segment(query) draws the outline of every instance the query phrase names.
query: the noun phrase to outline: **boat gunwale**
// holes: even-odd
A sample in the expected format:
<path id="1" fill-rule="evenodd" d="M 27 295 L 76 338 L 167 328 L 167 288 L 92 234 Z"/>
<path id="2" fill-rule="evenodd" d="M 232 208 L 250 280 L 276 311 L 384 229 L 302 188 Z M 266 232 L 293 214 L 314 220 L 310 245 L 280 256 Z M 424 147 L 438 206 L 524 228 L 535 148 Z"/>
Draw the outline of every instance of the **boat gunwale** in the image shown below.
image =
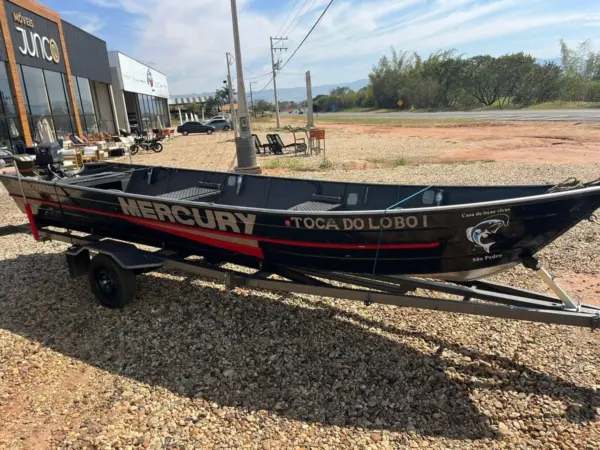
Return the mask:
<path id="1" fill-rule="evenodd" d="M 286 209 L 275 209 L 239 206 L 218 203 L 163 199 L 156 196 L 124 192 L 120 193 L 92 187 L 61 184 L 59 180 L 53 181 L 48 181 L 30 177 L 20 177 L 10 174 L 0 174 L 0 179 L 5 178 L 17 181 L 33 182 L 41 184 L 94 193 L 105 193 L 123 197 L 170 204 L 178 204 L 192 207 L 208 209 L 221 209 L 242 212 L 258 213 L 291 216 L 329 216 L 333 217 L 346 216 L 381 215 L 401 215 L 422 213 L 445 212 L 456 210 L 465 210 L 512 205 L 517 206 L 523 204 L 545 202 L 564 197 L 590 195 L 596 192 L 600 193 L 600 186 L 592 186 L 550 193 L 546 193 L 529 196 L 483 202 L 436 206 L 394 209 L 335 211 L 294 211 Z M 463 186 L 459 185 L 451 186 L 432 186 L 432 188 L 464 187 L 468 188 L 487 187 L 539 187 L 547 185 L 488 185 Z M 289 180 L 289 178 L 279 177 L 271 177 L 275 178 Z M 213 172 L 227 174 L 229 172 Z M 415 188 L 422 187 L 415 184 Z M 355 184 L 367 184 L 365 183 L 351 183 Z M 548 185 L 549 188 L 555 185 Z"/>

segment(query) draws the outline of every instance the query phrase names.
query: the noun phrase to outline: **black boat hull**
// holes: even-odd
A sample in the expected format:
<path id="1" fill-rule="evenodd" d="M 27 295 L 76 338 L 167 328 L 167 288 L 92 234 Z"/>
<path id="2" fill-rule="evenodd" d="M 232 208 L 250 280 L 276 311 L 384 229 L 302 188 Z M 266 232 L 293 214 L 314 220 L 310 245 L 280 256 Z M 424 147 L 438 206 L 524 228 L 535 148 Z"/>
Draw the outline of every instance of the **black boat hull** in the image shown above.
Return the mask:
<path id="1" fill-rule="evenodd" d="M 201 255 L 214 262 L 238 262 L 254 266 L 292 266 L 304 268 L 366 274 L 408 274 L 460 280 L 482 278 L 520 263 L 523 259 L 536 253 L 600 207 L 600 188 L 589 188 L 532 197 L 446 207 L 380 211 L 316 212 L 270 210 L 175 200 L 119 191 L 116 184 L 114 190 L 75 186 L 32 179 L 3 175 L 0 180 L 23 211 L 25 199 L 31 207 L 37 227 L 54 226 L 171 249 L 187 255 Z"/>

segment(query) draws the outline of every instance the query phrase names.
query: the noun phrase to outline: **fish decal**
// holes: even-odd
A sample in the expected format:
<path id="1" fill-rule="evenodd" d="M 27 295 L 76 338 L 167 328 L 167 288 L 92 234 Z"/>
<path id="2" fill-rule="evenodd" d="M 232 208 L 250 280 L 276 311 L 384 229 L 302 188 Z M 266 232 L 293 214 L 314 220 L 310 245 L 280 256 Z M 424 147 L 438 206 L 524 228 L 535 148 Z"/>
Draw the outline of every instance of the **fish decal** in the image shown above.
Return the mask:
<path id="1" fill-rule="evenodd" d="M 490 236 L 495 234 L 503 227 L 507 226 L 509 223 L 509 217 L 506 215 L 500 215 L 491 217 L 466 230 L 467 239 L 475 244 L 483 248 L 488 253 L 490 253 L 490 247 L 496 243 L 495 241 L 487 240 Z"/>

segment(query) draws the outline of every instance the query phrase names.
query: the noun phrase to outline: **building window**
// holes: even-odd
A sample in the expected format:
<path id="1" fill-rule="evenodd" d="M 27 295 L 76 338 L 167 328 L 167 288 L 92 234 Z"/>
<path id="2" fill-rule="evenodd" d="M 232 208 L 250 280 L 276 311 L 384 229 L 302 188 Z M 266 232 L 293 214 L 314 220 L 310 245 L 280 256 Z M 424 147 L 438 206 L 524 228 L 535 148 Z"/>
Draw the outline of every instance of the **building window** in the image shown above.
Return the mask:
<path id="1" fill-rule="evenodd" d="M 160 97 L 159 101 L 161 108 L 161 119 L 162 123 L 161 124 L 163 128 L 166 128 L 169 124 L 169 115 L 168 117 L 169 112 L 167 103 L 167 99 L 161 98 Z"/>
<path id="2" fill-rule="evenodd" d="M 0 147 L 5 148 L 13 148 L 17 144 L 24 145 L 24 140 L 20 121 L 16 110 L 5 63 L 0 63 Z"/>
<path id="3" fill-rule="evenodd" d="M 52 142 L 56 141 L 56 134 L 49 101 L 44 74 L 42 69 L 35 68 L 27 66 L 21 66 L 21 79 L 29 125 L 34 141 L 38 143 L 43 142 Z"/>
<path id="4" fill-rule="evenodd" d="M 85 78 L 72 76 L 72 80 L 74 85 L 79 117 L 85 135 L 92 133 L 98 133 L 99 129 L 89 80 Z"/>
<path id="5" fill-rule="evenodd" d="M 50 106 L 57 136 L 68 136 L 73 134 L 75 127 L 73 126 L 71 109 L 65 89 L 64 75 L 61 73 L 48 71 L 44 71 L 45 78 L 48 95 L 50 102 Z"/>
<path id="6" fill-rule="evenodd" d="M 116 130 L 114 120 L 112 105 L 110 97 L 109 85 L 105 83 L 95 81 L 91 81 L 90 84 L 92 91 L 95 111 L 100 132 L 114 134 Z"/>

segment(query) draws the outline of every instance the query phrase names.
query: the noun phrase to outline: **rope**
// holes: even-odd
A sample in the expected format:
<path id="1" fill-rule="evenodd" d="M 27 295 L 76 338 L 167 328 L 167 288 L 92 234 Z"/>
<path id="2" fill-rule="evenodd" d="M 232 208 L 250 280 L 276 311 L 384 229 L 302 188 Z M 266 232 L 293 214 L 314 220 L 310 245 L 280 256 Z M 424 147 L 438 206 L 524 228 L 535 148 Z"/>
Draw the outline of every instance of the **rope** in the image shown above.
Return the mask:
<path id="1" fill-rule="evenodd" d="M 549 188 L 546 193 L 553 193 L 567 191 L 587 187 L 584 183 L 580 181 L 575 178 L 569 178 L 556 185 Z"/>
<path id="2" fill-rule="evenodd" d="M 421 193 L 426 191 L 434 187 L 434 185 L 431 185 L 418 191 L 390 206 L 385 209 L 383 215 L 380 220 L 380 227 L 376 252 L 373 266 L 372 275 L 375 275 L 381 243 L 383 228 L 383 223 L 382 219 L 386 216 L 388 210 L 394 209 L 399 205 L 413 198 Z"/>
<path id="3" fill-rule="evenodd" d="M 586 188 L 587 187 L 600 186 L 600 178 L 599 178 L 587 183 L 585 183 Z"/>

